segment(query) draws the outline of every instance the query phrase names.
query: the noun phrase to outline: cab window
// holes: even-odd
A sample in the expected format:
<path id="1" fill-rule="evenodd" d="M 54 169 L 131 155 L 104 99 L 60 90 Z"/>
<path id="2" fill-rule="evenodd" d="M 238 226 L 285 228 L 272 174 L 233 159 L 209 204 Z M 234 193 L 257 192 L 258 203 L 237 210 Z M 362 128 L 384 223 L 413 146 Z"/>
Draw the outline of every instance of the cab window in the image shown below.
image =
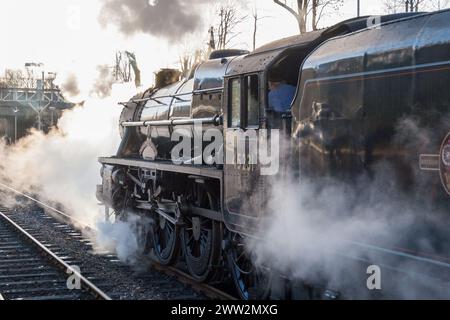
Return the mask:
<path id="1" fill-rule="evenodd" d="M 246 127 L 255 127 L 259 126 L 259 82 L 258 75 L 252 75 L 244 78 L 245 80 L 246 104 Z"/>
<path id="2" fill-rule="evenodd" d="M 229 90 L 230 94 L 229 105 L 229 126 L 236 128 L 247 128 L 259 126 L 259 80 L 258 75 L 252 75 L 239 78 L 231 79 L 229 83 Z"/>
<path id="3" fill-rule="evenodd" d="M 238 78 L 230 80 L 230 103 L 229 122 L 229 126 L 236 128 L 241 126 L 241 101 L 242 103 L 241 96 L 241 78 Z"/>

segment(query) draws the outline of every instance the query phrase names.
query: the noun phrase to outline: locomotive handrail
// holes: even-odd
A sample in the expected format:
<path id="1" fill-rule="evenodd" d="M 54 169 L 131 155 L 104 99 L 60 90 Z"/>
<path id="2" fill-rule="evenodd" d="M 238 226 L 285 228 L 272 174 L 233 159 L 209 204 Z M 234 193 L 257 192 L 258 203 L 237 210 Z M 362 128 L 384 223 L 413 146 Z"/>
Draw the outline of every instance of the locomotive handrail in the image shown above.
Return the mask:
<path id="1" fill-rule="evenodd" d="M 210 118 L 186 119 L 174 119 L 170 120 L 150 121 L 128 122 L 122 122 L 120 126 L 127 127 L 133 127 L 166 126 L 186 125 L 205 124 L 212 124 L 218 126 L 223 123 L 223 119 L 221 115 L 217 115 Z"/>
<path id="2" fill-rule="evenodd" d="M 194 95 L 202 94 L 207 93 L 213 93 L 222 92 L 224 88 L 225 87 L 217 87 L 215 88 L 211 88 L 195 90 L 191 93 Z"/>
<path id="3" fill-rule="evenodd" d="M 181 96 L 190 95 L 193 93 L 191 92 L 188 93 L 179 94 L 162 96 L 155 97 L 151 97 L 140 99 L 134 99 L 127 102 L 119 102 L 120 105 L 126 105 L 131 102 L 132 103 L 139 103 L 148 101 L 152 100 L 163 105 L 168 105 L 158 100 L 160 99 L 169 98 L 173 98 L 180 101 L 187 102 L 190 100 L 186 100 L 179 98 Z"/>
<path id="4" fill-rule="evenodd" d="M 214 93 L 221 92 L 223 91 L 224 87 L 217 87 L 215 88 L 201 89 L 186 93 L 180 93 L 172 95 L 159 96 L 155 97 L 149 97 L 141 99 L 134 99 L 127 102 L 119 102 L 119 105 L 126 105 L 131 102 L 132 103 L 137 103 L 146 102 L 152 100 L 163 105 L 168 105 L 158 100 L 161 99 L 172 98 L 183 102 L 187 102 L 190 100 L 181 99 L 180 97 L 184 96 L 193 95 L 206 94 L 206 93 L 210 94 Z"/>
<path id="5" fill-rule="evenodd" d="M 159 99 L 172 98 L 183 100 L 183 99 L 178 98 L 181 96 L 189 95 L 193 93 L 192 92 L 186 93 L 171 95 L 161 96 L 144 98 L 142 99 L 136 99 L 131 101 L 134 102 L 143 102 L 151 100 L 158 102 Z M 186 99 L 185 101 L 187 101 Z M 162 103 L 161 101 L 160 103 Z"/>

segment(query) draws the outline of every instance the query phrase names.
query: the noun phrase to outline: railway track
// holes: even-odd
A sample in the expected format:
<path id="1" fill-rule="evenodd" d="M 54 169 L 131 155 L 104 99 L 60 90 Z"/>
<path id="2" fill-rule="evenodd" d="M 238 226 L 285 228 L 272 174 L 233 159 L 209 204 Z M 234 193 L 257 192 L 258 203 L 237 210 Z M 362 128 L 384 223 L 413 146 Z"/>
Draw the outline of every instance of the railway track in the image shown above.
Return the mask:
<path id="1" fill-rule="evenodd" d="M 24 208 L 9 209 L 0 207 L 0 299 L 32 299 L 39 300 L 76 299 L 177 300 L 202 300 L 206 299 L 227 300 L 236 300 L 231 291 L 222 286 L 199 284 L 180 268 L 160 266 L 148 258 L 132 265 L 121 262 L 116 254 L 108 252 L 99 252 L 91 242 L 75 224 L 80 222 L 71 221 L 71 216 L 62 215 L 55 211 L 50 214 L 37 207 L 31 209 L 28 205 Z M 316 288 L 300 282 L 290 286 L 296 290 L 291 293 L 290 299 L 339 299 L 341 293 L 329 290 L 325 286 Z M 82 270 L 79 275 L 83 277 L 82 290 L 76 291 L 67 289 L 68 270 L 75 265 Z M 389 252 L 389 257 L 398 256 L 414 261 L 420 258 L 422 262 L 442 266 L 443 262 L 417 257 L 403 253 Z M 362 261 L 359 266 L 361 270 L 352 268 L 356 262 L 348 261 L 349 270 L 359 270 L 358 274 L 366 275 L 365 270 L 371 261 Z M 393 275 L 408 279 L 413 276 L 417 278 L 418 274 L 410 274 L 401 270 Z M 274 295 L 274 299 L 285 299 L 283 295 L 278 296 Z M 365 284 L 367 279 L 359 279 L 358 283 Z M 437 292 L 436 297 L 448 296 L 448 291 L 444 296 Z M 444 277 L 445 273 L 436 272 Z M 134 268 L 139 264 L 139 271 Z M 304 291 L 306 285 L 308 290 Z"/>
<path id="2" fill-rule="evenodd" d="M 90 280 L 73 268 L 64 260 L 39 241 L 5 214 L 4 209 L 0 211 L 0 299 L 49 300 L 90 300 L 95 299 L 110 300 L 110 297 L 97 287 Z M 68 285 L 68 274 L 74 277 L 73 287 Z"/>
<path id="3" fill-rule="evenodd" d="M 78 229 L 74 227 L 75 223 L 66 215 L 61 215 L 53 211 L 52 216 L 37 208 L 27 214 L 21 209 L 0 208 L 0 274 L 0 293 L 7 299 L 72 299 L 137 299 L 178 300 L 202 300 L 206 299 L 225 300 L 235 300 L 233 295 L 206 284 L 199 284 L 186 273 L 174 267 L 166 267 L 158 265 L 148 260 L 142 262 L 138 271 L 130 265 L 121 262 L 115 254 L 108 252 L 98 252 L 93 243 Z M 76 292 L 67 289 L 68 269 L 72 266 L 78 267 L 83 280 L 82 292 Z M 9 267 L 2 267 L 2 260 L 6 253 L 10 254 L 7 258 L 13 260 L 14 255 L 21 255 L 22 259 L 33 259 L 33 264 L 11 263 Z M 48 293 L 42 294 L 38 291 L 44 283 L 51 284 Z M 11 277 L 5 278 L 1 281 L 5 269 Z M 90 287 L 99 289 L 97 295 Z M 52 274 L 59 280 L 49 278 Z M 11 235 L 1 236 L 8 231 Z M 19 288 L 26 286 L 29 290 Z M 10 246 L 7 240 L 12 241 Z M 30 293 L 36 291 L 35 295 Z"/>

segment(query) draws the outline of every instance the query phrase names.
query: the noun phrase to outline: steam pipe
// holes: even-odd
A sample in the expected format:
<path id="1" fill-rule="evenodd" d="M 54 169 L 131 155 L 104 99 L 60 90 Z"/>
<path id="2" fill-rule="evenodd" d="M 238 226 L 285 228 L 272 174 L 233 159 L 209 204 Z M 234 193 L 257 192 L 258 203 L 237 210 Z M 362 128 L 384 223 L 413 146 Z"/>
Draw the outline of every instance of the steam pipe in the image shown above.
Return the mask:
<path id="1" fill-rule="evenodd" d="M 212 124 L 218 126 L 223 123 L 223 119 L 221 115 L 217 115 L 217 116 L 210 118 L 186 119 L 160 120 L 162 121 L 150 121 L 128 122 L 122 122 L 121 125 L 123 127 L 143 127 L 156 126 L 154 127 L 163 126 L 189 125 L 202 124 Z"/>

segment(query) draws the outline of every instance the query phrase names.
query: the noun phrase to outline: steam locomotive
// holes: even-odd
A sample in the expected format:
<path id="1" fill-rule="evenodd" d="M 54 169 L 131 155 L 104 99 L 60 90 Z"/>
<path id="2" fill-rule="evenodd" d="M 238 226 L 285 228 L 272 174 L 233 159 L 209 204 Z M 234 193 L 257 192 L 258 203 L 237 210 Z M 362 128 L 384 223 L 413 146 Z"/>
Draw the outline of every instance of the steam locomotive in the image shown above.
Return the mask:
<path id="1" fill-rule="evenodd" d="M 143 253 L 150 254 L 161 265 L 170 265 L 183 260 L 192 277 L 201 282 L 211 281 L 226 273 L 233 279 L 238 294 L 243 299 L 267 297 L 269 277 L 256 268 L 245 248 L 245 238 L 254 236 L 254 227 L 263 216 L 272 177 L 261 175 L 264 165 L 251 163 L 248 156 L 239 164 L 212 164 L 200 159 L 206 143 L 192 147 L 192 156 L 174 163 L 173 149 L 179 141 L 171 139 L 173 132 L 182 130 L 193 141 L 210 129 L 217 129 L 221 132 L 280 130 L 283 139 L 283 157 L 277 179 L 288 173 L 298 179 L 331 175 L 346 178 L 368 171 L 382 161 L 394 162 L 406 189 L 415 182 L 410 167 L 420 167 L 429 178 L 434 197 L 446 201 L 450 192 L 450 134 L 444 139 L 448 131 L 450 102 L 450 10 L 432 13 L 413 13 L 382 16 L 379 25 L 369 25 L 370 17 L 351 19 L 329 28 L 276 41 L 251 52 L 228 50 L 213 52 L 209 60 L 199 65 L 189 80 L 169 81 L 174 75 L 163 76 L 162 83 L 125 103 L 120 122 L 122 142 L 115 157 L 100 158 L 102 181 L 97 192 L 98 199 L 114 212 L 117 220 L 126 220 L 131 214 L 146 218 L 135 228 Z M 415 117 L 425 126 L 436 129 L 434 138 L 411 154 L 393 143 L 397 123 L 406 116 Z M 290 113 L 280 114 L 269 109 L 269 75 L 274 72 L 282 74 L 286 83 L 298 87 Z M 450 267 L 446 258 L 427 259 L 433 266 L 433 273 L 448 274 Z M 386 254 L 425 263 L 426 258 L 418 254 L 384 250 Z M 229 151 L 226 140 L 218 152 L 225 156 Z"/>

